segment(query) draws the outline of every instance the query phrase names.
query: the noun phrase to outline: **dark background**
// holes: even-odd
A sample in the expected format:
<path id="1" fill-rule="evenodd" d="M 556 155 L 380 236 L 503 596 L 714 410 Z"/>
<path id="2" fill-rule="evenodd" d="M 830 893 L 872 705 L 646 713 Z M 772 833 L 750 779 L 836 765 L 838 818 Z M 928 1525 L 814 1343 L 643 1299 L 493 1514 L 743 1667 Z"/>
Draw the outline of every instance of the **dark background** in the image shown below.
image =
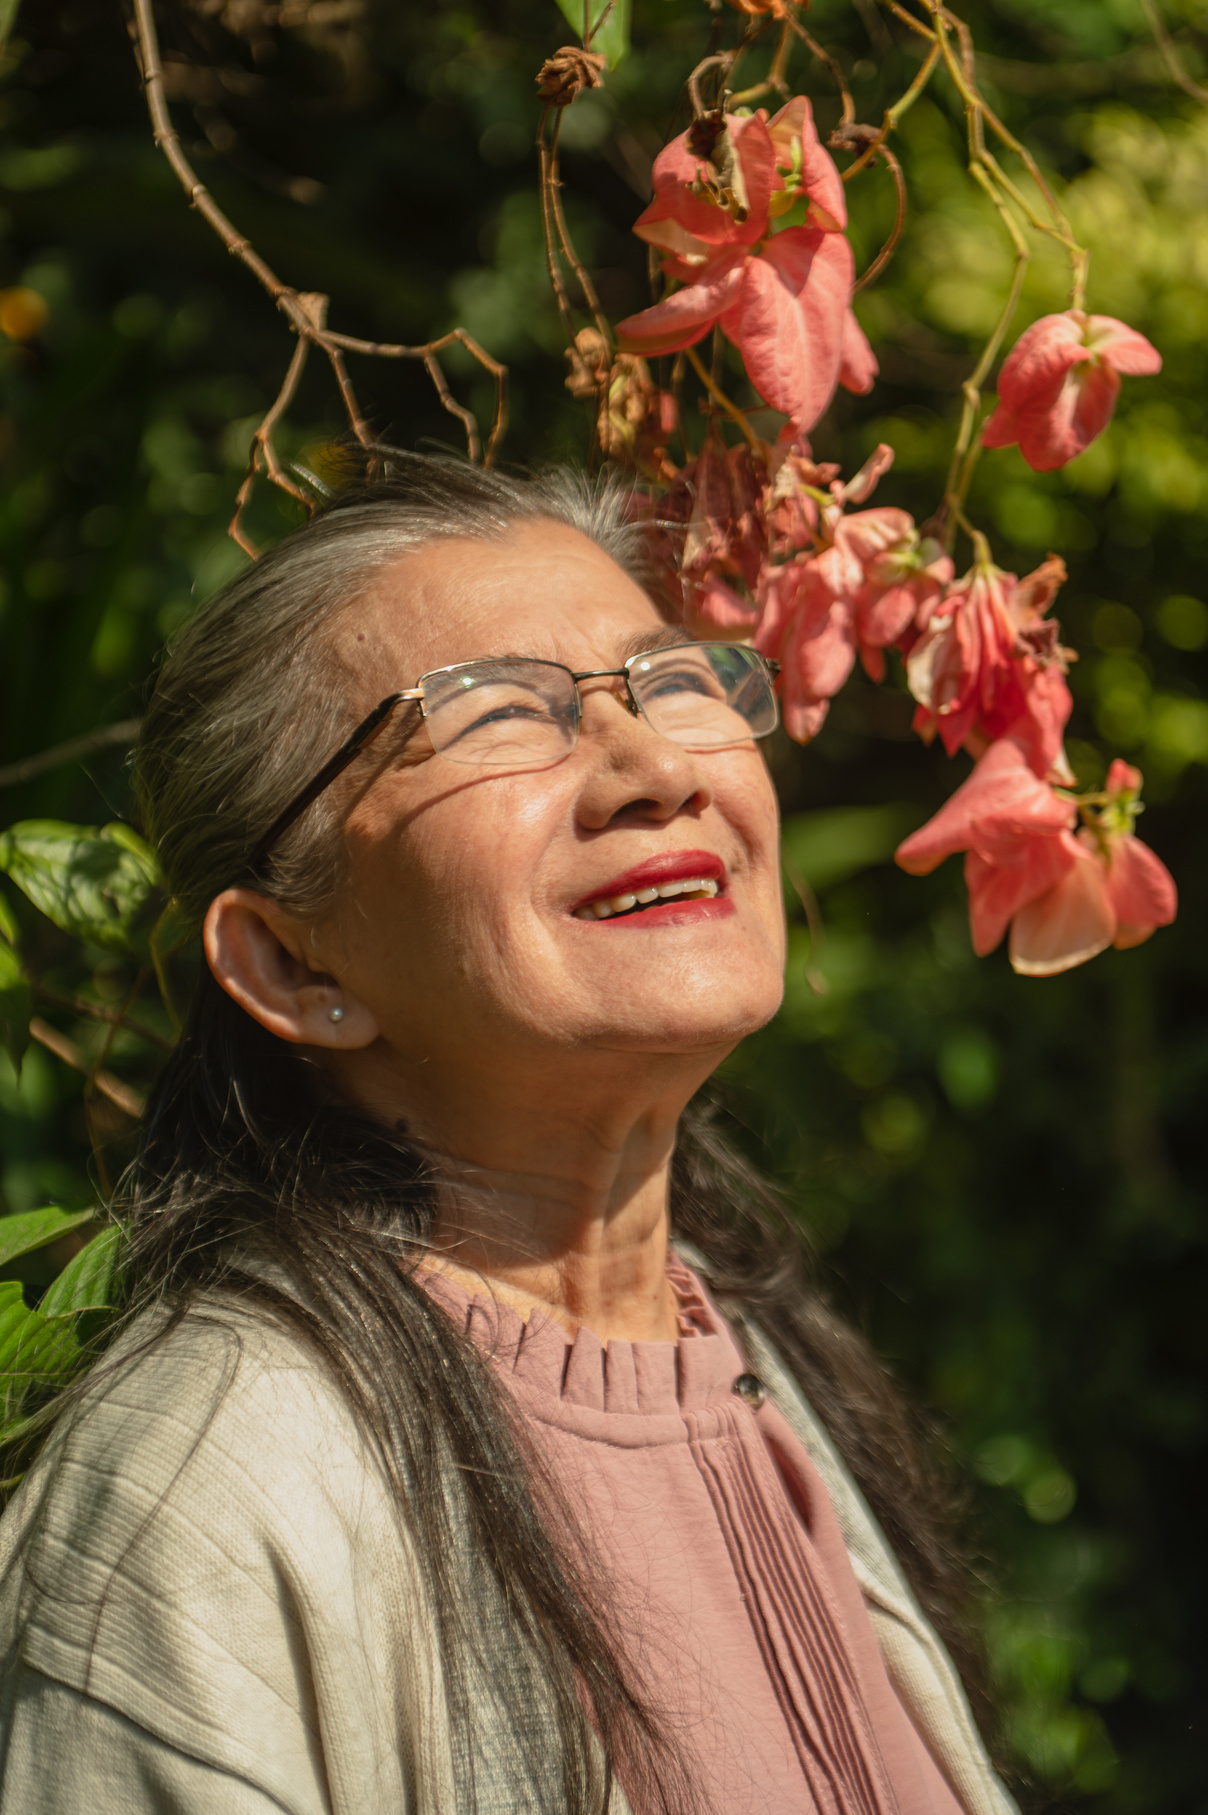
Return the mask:
<path id="1" fill-rule="evenodd" d="M 983 459 L 969 505 L 1004 565 L 1022 573 L 1056 548 L 1071 570 L 1056 612 L 1079 651 L 1070 748 L 1084 785 L 1122 753 L 1146 771 L 1145 835 L 1177 876 L 1180 920 L 1145 946 L 1046 982 L 1015 978 L 1004 956 L 971 957 L 958 864 L 913 881 L 885 862 L 897 835 L 935 808 L 968 769 L 911 738 L 905 697 L 854 678 L 814 746 L 773 751 L 794 851 L 822 899 L 826 995 L 807 984 L 808 933 L 796 926 L 785 1012 L 726 1067 L 734 1122 L 798 1204 L 840 1301 L 952 1431 L 998 1588 L 988 1619 L 996 1682 L 1020 1768 L 1055 1808 L 1171 1815 L 1208 1808 L 1203 1508 L 1208 1330 L 1201 1150 L 1208 1057 L 1204 959 L 1208 489 L 1208 111 L 1171 85 L 1133 0 L 988 0 L 969 7 L 988 94 L 1049 170 L 1092 257 L 1090 308 L 1124 317 L 1155 340 L 1167 361 L 1160 380 L 1128 380 L 1110 433 L 1062 474 L 1032 475 L 1013 449 Z M 282 318 L 188 206 L 151 140 L 121 9 L 97 0 L 25 0 L 0 69 L 0 290 L 24 287 L 45 301 L 0 338 L 0 764 L 136 713 L 162 640 L 244 559 L 223 534 L 253 428 L 277 389 L 293 344 Z M 511 462 L 587 454 L 588 420 L 562 387 L 561 333 L 544 274 L 536 187 L 534 70 L 569 34 L 551 0 L 471 5 L 294 6 L 295 27 L 255 0 L 190 7 L 159 8 L 180 131 L 206 184 L 287 282 L 332 294 L 332 322 L 353 333 L 417 342 L 460 321 L 512 369 Z M 871 398 L 839 397 L 814 446 L 852 469 L 881 438 L 899 454 L 876 499 L 928 515 L 937 502 L 965 376 L 1004 296 L 1011 258 L 993 213 L 964 173 L 961 110 L 942 78 L 907 117 L 898 141 L 913 199 L 902 250 L 858 307 L 884 367 Z M 632 54 L 565 120 L 567 211 L 612 314 L 646 303 L 645 254 L 631 235 L 652 153 L 683 123 L 681 83 L 709 41 L 710 13 L 688 0 L 637 0 Z M 1 1210 L 92 1202 L 97 1189 L 77 1075 L 34 1045 L 17 1080 L 0 1058 Z M 908 36 L 874 0 L 818 0 L 809 22 L 849 72 L 860 118 L 875 121 L 918 68 Z M 42 991 L 39 1011 L 88 1049 L 97 1026 L 54 1007 L 55 992 L 114 1002 L 129 982 L 119 957 L 75 949 L 10 890 Z M 122 748 L 2 790 L 0 824 L 38 815 L 98 824 L 131 811 Z M 419 367 L 353 360 L 353 374 L 375 426 L 402 445 L 458 444 Z M 343 425 L 330 380 L 314 360 L 281 445 L 320 469 Z M 874 170 L 852 187 L 857 266 L 868 263 L 893 219 L 889 178 Z M 1061 256 L 1039 241 L 1015 327 L 1067 301 Z M 1208 14 L 1192 3 L 1165 9 L 1188 71 L 1204 71 Z M 823 68 L 798 51 L 791 72 L 828 129 L 838 112 Z M 148 1080 L 146 1050 L 123 1034 L 106 1062 L 136 1084 Z M 288 528 L 292 507 L 262 490 L 251 515 L 262 539 Z M 488 390 L 466 362 L 448 361 L 454 388 L 488 419 Z"/>

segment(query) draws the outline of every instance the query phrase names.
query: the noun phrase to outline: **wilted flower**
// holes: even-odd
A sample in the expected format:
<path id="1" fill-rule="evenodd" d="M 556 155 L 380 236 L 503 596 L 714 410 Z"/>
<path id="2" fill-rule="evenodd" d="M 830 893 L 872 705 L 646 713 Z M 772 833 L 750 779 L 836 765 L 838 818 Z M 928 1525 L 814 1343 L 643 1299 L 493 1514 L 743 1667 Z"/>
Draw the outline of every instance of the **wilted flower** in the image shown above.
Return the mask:
<path id="1" fill-rule="evenodd" d="M 994 448 L 1018 443 L 1023 458 L 1037 472 L 1058 469 L 1079 454 L 1104 430 L 1113 412 L 1120 386 L 1120 375 L 1153 375 L 1161 370 L 1162 358 L 1146 337 L 1117 319 L 1073 310 L 1043 317 L 1024 332 L 1003 364 L 998 384 L 999 405 L 983 429 L 983 445 Z"/>
<path id="2" fill-rule="evenodd" d="M 536 79 L 538 98 L 548 106 L 560 109 L 569 106 L 584 88 L 594 88 L 602 85 L 606 61 L 604 57 L 575 46 L 566 46 L 543 64 Z"/>
<path id="3" fill-rule="evenodd" d="M 1023 582 L 995 567 L 982 543 L 971 571 L 952 586 L 933 610 L 907 661 L 908 686 L 918 704 L 913 725 L 927 742 L 938 733 L 950 755 L 971 741 L 974 753 L 1008 733 L 1017 734 L 1029 745 L 1036 773 L 1065 775 L 1061 740 L 1072 704 L 1063 674 L 1072 654 L 1057 641 L 1057 624 L 1043 617 L 1065 576 L 1064 562 L 1053 555 Z"/>
<path id="4" fill-rule="evenodd" d="M 667 254 L 663 270 L 683 285 L 658 304 L 618 324 L 618 341 L 627 351 L 645 355 L 677 351 L 695 344 L 717 324 L 738 348 L 751 381 L 767 402 L 788 415 L 797 434 L 805 433 L 825 410 L 838 382 L 860 392 L 869 389 L 878 367 L 850 308 L 854 261 L 843 231 L 846 215 L 840 175 L 817 136 L 808 99 L 796 96 L 769 123 L 764 114 L 705 116 L 664 149 L 654 165 L 655 198 L 635 225 L 635 233 Z M 771 234 L 771 219 L 801 199 L 807 203 L 807 225 Z"/>
<path id="5" fill-rule="evenodd" d="M 865 501 L 893 460 L 892 450 L 882 443 L 846 485 L 832 479 L 826 492 L 818 492 L 799 479 L 818 515 L 812 550 L 763 571 L 756 594 L 764 611 L 754 636 L 756 646 L 780 662 L 782 711 L 788 734 L 802 743 L 816 735 L 827 715 L 830 701 L 850 675 L 857 649 L 856 601 L 866 581 L 866 564 L 887 545 L 913 532 L 912 519 L 904 512 L 885 508 L 845 515 L 845 504 Z"/>
<path id="6" fill-rule="evenodd" d="M 756 589 L 767 543 L 762 517 L 763 473 L 746 444 L 727 449 L 716 434 L 708 435 L 698 457 L 683 474 L 691 500 L 680 570 L 685 621 L 695 633 L 749 633 L 757 621 L 758 609 L 748 598 Z M 746 599 L 735 589 L 739 585 L 747 591 Z"/>
<path id="7" fill-rule="evenodd" d="M 900 510 L 885 509 L 859 513 L 845 522 L 848 543 L 861 562 L 862 579 L 854 598 L 856 631 L 863 666 L 873 680 L 882 680 L 885 670 L 884 648 L 892 645 L 907 646 L 926 625 L 943 592 L 953 577 L 953 563 L 937 540 L 921 537 L 908 513 Z"/>
<path id="8" fill-rule="evenodd" d="M 670 477 L 675 471 L 666 458 L 666 447 L 677 426 L 677 410 L 674 397 L 656 386 L 644 359 L 623 353 L 610 362 L 610 350 L 602 334 L 594 328 L 581 329 L 565 356 L 568 364 L 567 389 L 578 398 L 598 397 L 597 435 L 605 457 L 623 461 L 654 477 Z"/>

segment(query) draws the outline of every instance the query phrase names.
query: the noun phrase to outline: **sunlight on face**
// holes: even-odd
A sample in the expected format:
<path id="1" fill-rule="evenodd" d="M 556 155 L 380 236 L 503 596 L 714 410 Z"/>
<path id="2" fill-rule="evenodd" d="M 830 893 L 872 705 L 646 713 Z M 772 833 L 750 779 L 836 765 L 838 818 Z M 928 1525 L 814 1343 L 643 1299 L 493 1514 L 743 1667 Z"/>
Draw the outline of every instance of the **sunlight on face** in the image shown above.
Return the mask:
<path id="1" fill-rule="evenodd" d="M 755 742 L 707 751 L 684 749 L 630 714 L 615 681 L 583 682 L 583 721 L 578 745 L 560 761 L 518 772 L 469 767 L 431 755 L 354 777 L 346 820 L 349 880 L 335 915 L 348 984 L 373 1010 L 388 1043 L 435 1056 L 490 1051 L 501 1063 L 533 1046 L 641 1051 L 723 1051 L 774 1014 L 781 995 L 784 941 L 775 796 Z M 336 653 L 361 679 L 354 712 L 437 667 L 504 654 L 560 662 L 575 671 L 614 668 L 634 649 L 667 640 L 667 627 L 642 589 L 590 540 L 566 526 L 544 523 L 514 530 L 498 541 L 441 541 L 403 557 L 340 623 Z"/>

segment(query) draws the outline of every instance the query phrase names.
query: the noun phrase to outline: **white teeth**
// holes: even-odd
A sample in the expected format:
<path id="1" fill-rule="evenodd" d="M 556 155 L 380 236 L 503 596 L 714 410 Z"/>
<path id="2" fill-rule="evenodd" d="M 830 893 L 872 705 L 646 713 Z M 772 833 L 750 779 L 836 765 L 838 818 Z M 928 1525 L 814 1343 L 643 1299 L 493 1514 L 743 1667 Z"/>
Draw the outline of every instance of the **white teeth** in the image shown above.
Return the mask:
<path id="1" fill-rule="evenodd" d="M 671 899 L 681 896 L 717 897 L 720 885 L 715 879 L 687 878 L 653 886 L 608 898 L 602 898 L 574 910 L 575 917 L 585 920 L 604 920 L 618 914 L 630 913 L 637 906 L 647 906 L 661 899 Z"/>

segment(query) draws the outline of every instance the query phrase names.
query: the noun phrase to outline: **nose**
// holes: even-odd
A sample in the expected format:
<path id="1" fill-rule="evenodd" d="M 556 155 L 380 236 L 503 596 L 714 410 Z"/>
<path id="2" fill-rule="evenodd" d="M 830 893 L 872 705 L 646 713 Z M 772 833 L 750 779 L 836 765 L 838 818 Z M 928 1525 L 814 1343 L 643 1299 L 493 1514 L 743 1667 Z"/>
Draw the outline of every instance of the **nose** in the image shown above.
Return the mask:
<path id="1" fill-rule="evenodd" d="M 579 800 L 579 816 L 586 829 L 597 830 L 622 819 L 663 824 L 684 811 L 696 818 L 713 800 L 713 790 L 699 754 L 679 745 L 655 732 L 641 715 L 635 715 L 623 677 L 602 678 L 580 683 L 583 713 L 577 758 L 585 773 Z"/>

